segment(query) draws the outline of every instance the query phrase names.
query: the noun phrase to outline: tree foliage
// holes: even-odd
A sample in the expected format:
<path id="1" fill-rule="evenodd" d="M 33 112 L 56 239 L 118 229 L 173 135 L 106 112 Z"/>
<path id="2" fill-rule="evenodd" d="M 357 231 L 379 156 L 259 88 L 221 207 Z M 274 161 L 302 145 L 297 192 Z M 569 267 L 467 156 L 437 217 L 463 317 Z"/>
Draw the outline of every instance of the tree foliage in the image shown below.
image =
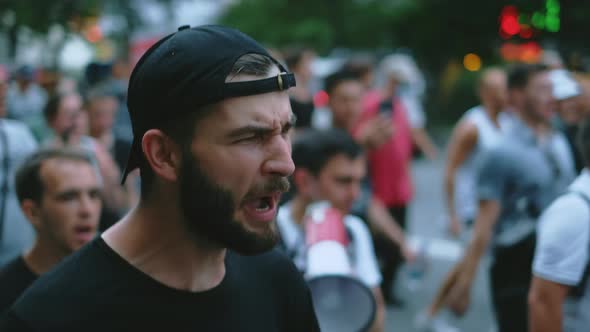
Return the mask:
<path id="1" fill-rule="evenodd" d="M 476 75 L 463 69 L 461 64 L 464 54 L 475 52 L 482 58 L 484 66 L 503 63 L 498 50 L 504 41 L 499 34 L 499 14 L 505 5 L 515 5 L 522 14 L 545 10 L 546 0 L 499 0 L 489 1 L 455 0 L 350 0 L 343 1 L 329 0 L 241 0 L 234 3 L 222 17 L 221 22 L 240 29 L 269 45 L 279 47 L 295 43 L 309 45 L 324 54 L 335 48 L 344 48 L 377 51 L 378 56 L 380 50 L 409 49 L 430 79 L 429 105 L 434 108 L 457 113 L 476 102 L 473 86 Z M 535 41 L 558 48 L 566 57 L 573 52 L 584 54 L 589 51 L 590 46 L 586 41 L 586 19 L 590 11 L 590 2 L 579 0 L 559 0 L 561 11 L 561 30 L 555 34 L 543 30 L 534 37 Z M 458 67 L 460 72 L 453 84 L 453 89 L 441 89 L 441 80 L 450 67 Z"/>

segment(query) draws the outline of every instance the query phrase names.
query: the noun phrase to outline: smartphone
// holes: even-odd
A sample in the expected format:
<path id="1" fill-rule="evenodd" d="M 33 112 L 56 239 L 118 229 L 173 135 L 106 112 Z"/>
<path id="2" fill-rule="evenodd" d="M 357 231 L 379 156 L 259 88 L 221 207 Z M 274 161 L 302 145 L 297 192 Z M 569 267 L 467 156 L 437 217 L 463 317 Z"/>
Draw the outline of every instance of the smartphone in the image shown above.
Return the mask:
<path id="1" fill-rule="evenodd" d="M 393 105 L 391 100 L 385 100 L 380 103 L 378 112 L 381 114 L 390 115 L 392 115 L 393 109 Z"/>

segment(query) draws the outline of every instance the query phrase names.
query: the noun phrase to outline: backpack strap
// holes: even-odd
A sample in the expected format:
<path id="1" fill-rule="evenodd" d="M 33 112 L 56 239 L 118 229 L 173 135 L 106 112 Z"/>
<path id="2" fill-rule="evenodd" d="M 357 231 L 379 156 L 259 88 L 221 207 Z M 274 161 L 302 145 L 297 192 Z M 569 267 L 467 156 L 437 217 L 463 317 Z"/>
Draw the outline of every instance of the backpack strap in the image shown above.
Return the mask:
<path id="1" fill-rule="evenodd" d="M 587 287 L 588 280 L 590 279 L 590 257 L 586 265 L 583 275 L 579 283 L 570 289 L 569 296 L 575 299 L 581 298 L 584 294 Z M 590 213 L 590 198 L 585 194 L 581 192 L 572 190 L 567 192 L 573 194 L 574 194 L 583 199 L 586 203 Z M 590 251 L 590 245 L 589 247 L 589 253 Z M 590 223 L 590 220 L 587 221 Z M 589 242 L 590 244 L 590 239 Z"/>

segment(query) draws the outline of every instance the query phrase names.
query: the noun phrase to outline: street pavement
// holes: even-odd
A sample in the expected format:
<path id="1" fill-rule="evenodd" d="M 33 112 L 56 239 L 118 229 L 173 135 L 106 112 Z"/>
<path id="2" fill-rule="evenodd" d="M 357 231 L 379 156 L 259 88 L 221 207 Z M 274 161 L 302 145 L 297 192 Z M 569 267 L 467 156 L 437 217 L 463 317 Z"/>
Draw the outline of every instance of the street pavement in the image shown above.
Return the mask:
<path id="1" fill-rule="evenodd" d="M 461 256 L 466 240 L 454 239 L 446 235 L 443 223 L 445 216 L 443 189 L 443 179 L 444 161 L 440 158 L 434 162 L 423 159 L 415 161 L 412 168 L 415 191 L 414 201 L 409 209 L 409 225 L 408 234 L 410 242 L 417 247 L 424 244 L 429 258 L 428 268 L 422 282 L 418 287 L 410 281 L 406 266 L 400 272 L 396 286 L 397 293 L 406 302 L 402 308 L 387 308 L 386 331 L 399 331 L 403 332 L 418 331 L 414 327 L 414 321 L 417 313 L 424 309 L 433 297 L 445 275 Z M 450 323 L 464 332 L 490 332 L 495 330 L 488 288 L 487 258 L 480 263 L 476 281 L 472 289 L 471 305 L 469 310 L 462 318 L 457 319 L 448 312 L 447 316 Z"/>

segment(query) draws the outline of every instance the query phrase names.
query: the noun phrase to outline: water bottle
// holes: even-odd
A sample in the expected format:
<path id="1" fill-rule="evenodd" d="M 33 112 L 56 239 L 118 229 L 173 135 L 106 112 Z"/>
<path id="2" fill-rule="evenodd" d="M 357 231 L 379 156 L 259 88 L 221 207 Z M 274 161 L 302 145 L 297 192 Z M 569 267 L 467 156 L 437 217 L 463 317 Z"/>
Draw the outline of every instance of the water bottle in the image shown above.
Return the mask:
<path id="1" fill-rule="evenodd" d="M 427 246 L 427 242 L 421 242 L 417 247 L 416 251 L 416 255 L 414 261 L 408 264 L 407 269 L 407 286 L 411 291 L 415 291 L 421 288 L 428 267 Z"/>

